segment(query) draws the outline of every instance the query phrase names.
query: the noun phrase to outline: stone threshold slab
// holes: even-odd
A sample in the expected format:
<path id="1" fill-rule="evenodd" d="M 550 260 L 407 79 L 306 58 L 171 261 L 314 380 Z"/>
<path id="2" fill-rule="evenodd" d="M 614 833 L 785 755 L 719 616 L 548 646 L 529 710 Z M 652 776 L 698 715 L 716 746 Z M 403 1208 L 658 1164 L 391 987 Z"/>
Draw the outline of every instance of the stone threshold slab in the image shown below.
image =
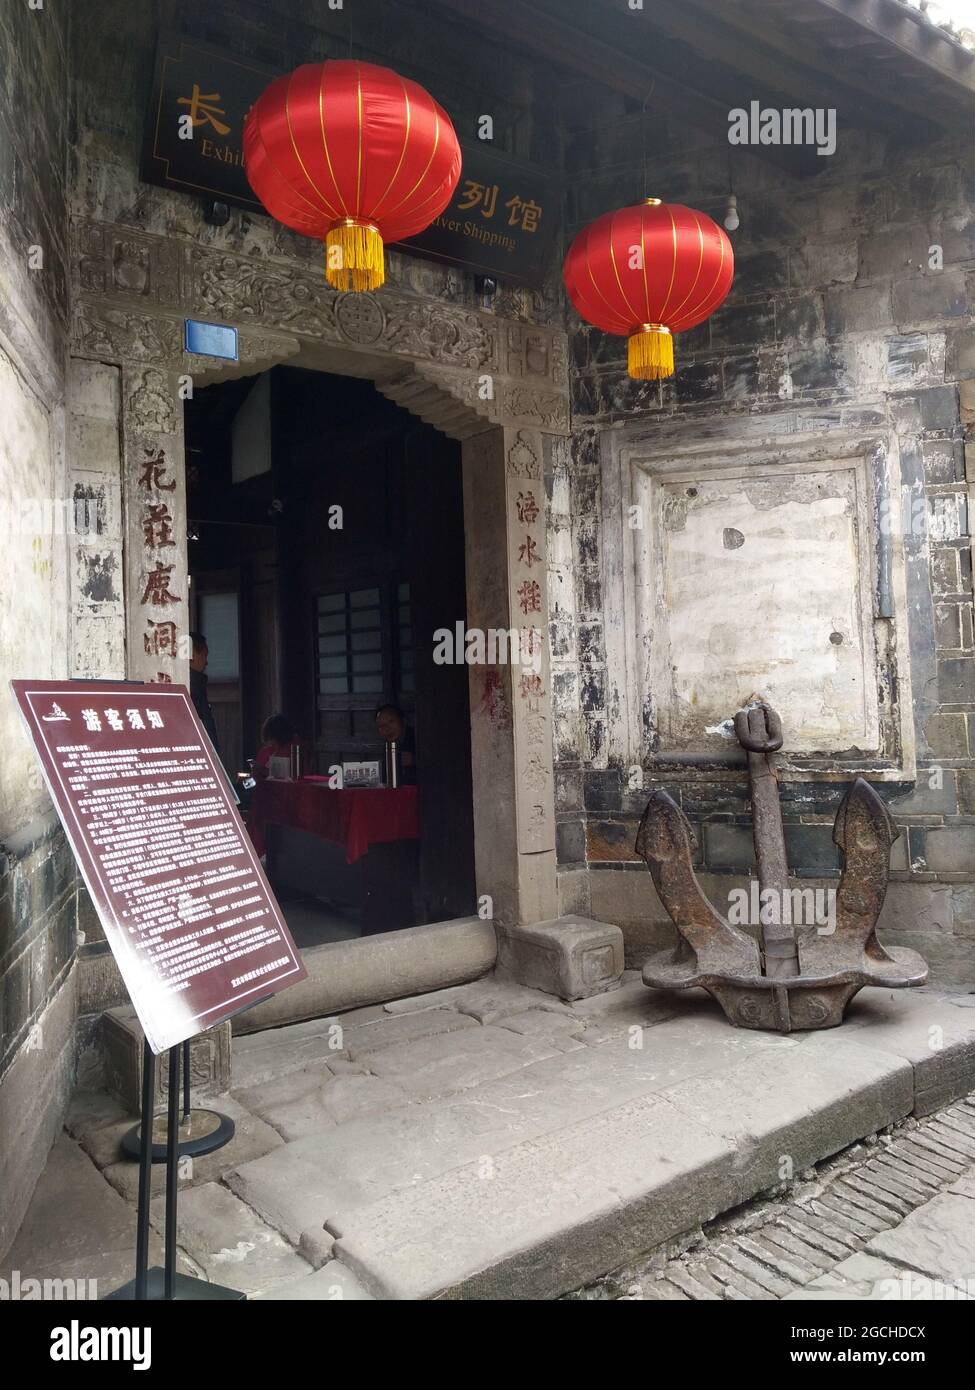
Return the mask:
<path id="1" fill-rule="evenodd" d="M 463 984 L 479 978 L 495 967 L 497 940 L 493 921 L 466 917 L 305 948 L 301 955 L 307 970 L 307 979 L 234 1017 L 233 1035 L 247 1034 L 383 1002 L 404 994 L 417 994 Z"/>

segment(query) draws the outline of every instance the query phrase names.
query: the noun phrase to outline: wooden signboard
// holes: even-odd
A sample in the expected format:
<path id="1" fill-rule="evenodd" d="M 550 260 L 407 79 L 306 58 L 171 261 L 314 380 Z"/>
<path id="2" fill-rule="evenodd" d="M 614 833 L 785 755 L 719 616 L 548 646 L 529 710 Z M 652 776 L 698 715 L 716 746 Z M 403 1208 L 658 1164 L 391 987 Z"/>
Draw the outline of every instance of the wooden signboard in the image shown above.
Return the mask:
<path id="1" fill-rule="evenodd" d="M 263 213 L 263 208 L 250 187 L 243 167 L 243 119 L 260 94 L 278 74 L 189 38 L 164 31 L 161 35 L 143 141 L 141 176 L 144 181 Z M 485 142 L 475 141 L 463 145 L 463 171 L 450 206 L 424 232 L 397 245 L 402 250 L 503 280 L 538 287 L 552 264 L 560 218 L 561 185 L 552 173 L 498 152 Z"/>

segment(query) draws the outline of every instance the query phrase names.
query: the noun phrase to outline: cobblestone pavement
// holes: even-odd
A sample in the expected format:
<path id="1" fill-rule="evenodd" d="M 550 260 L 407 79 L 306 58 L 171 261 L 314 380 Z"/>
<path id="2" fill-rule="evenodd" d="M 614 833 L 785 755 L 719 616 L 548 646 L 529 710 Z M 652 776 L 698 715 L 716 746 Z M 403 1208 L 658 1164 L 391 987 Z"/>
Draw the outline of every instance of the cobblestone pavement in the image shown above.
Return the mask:
<path id="1" fill-rule="evenodd" d="M 781 1195 L 764 1198 L 723 1216 L 689 1238 L 683 1251 L 659 1251 L 645 1263 L 622 1270 L 567 1298 L 682 1301 L 783 1300 L 975 1299 L 975 1093 L 921 1121 L 910 1119 L 826 1161 L 804 1174 Z"/>

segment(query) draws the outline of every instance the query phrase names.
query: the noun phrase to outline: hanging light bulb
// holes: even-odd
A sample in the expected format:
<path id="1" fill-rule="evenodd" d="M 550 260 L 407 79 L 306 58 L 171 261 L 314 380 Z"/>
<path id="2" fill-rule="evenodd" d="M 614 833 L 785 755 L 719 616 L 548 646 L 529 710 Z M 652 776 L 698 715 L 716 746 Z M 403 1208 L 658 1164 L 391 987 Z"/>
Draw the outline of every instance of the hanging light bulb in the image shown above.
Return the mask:
<path id="1" fill-rule="evenodd" d="M 729 196 L 723 225 L 727 231 L 732 232 L 737 230 L 740 225 L 740 220 L 737 208 L 737 196 L 731 193 Z"/>

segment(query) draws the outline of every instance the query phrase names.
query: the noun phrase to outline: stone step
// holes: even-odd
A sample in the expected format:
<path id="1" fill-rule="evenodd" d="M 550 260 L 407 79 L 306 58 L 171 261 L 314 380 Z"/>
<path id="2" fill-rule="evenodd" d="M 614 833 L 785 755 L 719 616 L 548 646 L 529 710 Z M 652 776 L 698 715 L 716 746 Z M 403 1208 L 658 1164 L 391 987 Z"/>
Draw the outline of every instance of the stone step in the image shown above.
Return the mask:
<path id="1" fill-rule="evenodd" d="M 919 1096 L 915 1039 L 936 1023 L 945 1026 L 948 1005 L 926 994 L 891 1018 L 882 995 L 878 1007 L 861 1006 L 860 1027 L 847 1031 L 784 1037 L 733 1029 L 693 1000 L 685 1012 L 645 1030 L 643 1047 L 633 1047 L 630 1032 L 555 1055 L 517 1053 L 530 1039 L 500 1023 L 424 1036 L 369 1054 L 368 1066 L 411 1092 L 414 1103 L 371 1118 L 350 1121 L 289 1144 L 227 1175 L 225 1181 L 270 1224 L 295 1242 L 302 1231 L 323 1227 L 334 1239 L 334 1255 L 375 1298 L 555 1298 L 678 1238 L 781 1181 L 784 1155 L 794 1174 L 910 1115 Z M 838 1232 L 851 1231 L 857 1244 L 897 1221 L 929 1191 L 923 1174 L 878 1148 L 868 1162 L 869 1176 L 836 1183 L 833 1209 L 825 1208 L 820 1244 L 793 1223 L 756 1241 L 752 1253 L 734 1245 L 735 1266 L 703 1267 L 711 1283 L 775 1298 L 819 1275 Z M 955 1033 L 937 1055 L 945 1071 L 926 1070 L 923 1098 L 942 1083 L 973 1085 L 968 1035 Z M 672 1295 L 655 1286 L 650 1297 L 695 1297 L 675 1281 Z M 945 1130 L 951 1143 L 966 1143 L 959 1131 Z"/>
<path id="2" fill-rule="evenodd" d="M 966 1246 L 975 1253 L 975 1244 L 965 1206 L 959 1207 L 941 1198 L 975 1198 L 975 1167 L 960 1176 L 957 1169 L 945 1163 L 934 1134 L 939 1131 L 949 1134 L 971 1113 L 965 1100 L 914 1126 L 909 1120 L 881 1146 L 857 1145 L 834 1166 L 829 1163 L 805 1182 L 797 1197 L 742 1210 L 738 1234 L 704 1235 L 704 1242 L 645 1277 L 639 1269 L 616 1271 L 610 1282 L 614 1288 L 628 1287 L 644 1295 L 662 1282 L 678 1285 L 693 1302 L 741 1297 L 741 1286 L 717 1281 L 710 1272 L 713 1262 L 741 1278 L 745 1267 L 738 1255 L 798 1284 L 787 1299 L 929 1298 L 938 1296 L 923 1263 L 917 1264 L 916 1249 L 923 1246 L 928 1262 L 945 1266 L 953 1298 L 959 1288 L 970 1288 L 959 1256 Z M 909 1157 L 925 1183 L 913 1190 L 914 1209 L 901 1222 L 891 1210 L 885 1222 L 848 1201 L 841 1193 L 854 1191 L 877 1169 L 900 1172 Z M 912 1251 L 912 1272 L 895 1266 Z M 782 1254 L 798 1258 L 794 1268 L 782 1262 Z M 893 1258 L 880 1260 L 875 1251 Z"/>
<path id="3" fill-rule="evenodd" d="M 564 1291 L 560 1280 L 576 1281 L 619 1264 L 622 1250 L 649 1250 L 775 1182 L 782 1153 L 792 1153 L 799 1168 L 861 1136 L 863 1127 L 904 1115 L 911 1105 L 909 1066 L 850 1045 L 842 1059 L 825 1052 L 818 1067 L 810 1068 L 801 1048 L 768 1048 L 731 1067 L 727 1066 L 494 1155 L 489 1171 L 476 1162 L 367 1206 L 339 1212 L 326 1223 L 336 1239 L 336 1252 L 380 1297 L 423 1298 L 445 1293 L 478 1297 L 550 1297 Z"/>

